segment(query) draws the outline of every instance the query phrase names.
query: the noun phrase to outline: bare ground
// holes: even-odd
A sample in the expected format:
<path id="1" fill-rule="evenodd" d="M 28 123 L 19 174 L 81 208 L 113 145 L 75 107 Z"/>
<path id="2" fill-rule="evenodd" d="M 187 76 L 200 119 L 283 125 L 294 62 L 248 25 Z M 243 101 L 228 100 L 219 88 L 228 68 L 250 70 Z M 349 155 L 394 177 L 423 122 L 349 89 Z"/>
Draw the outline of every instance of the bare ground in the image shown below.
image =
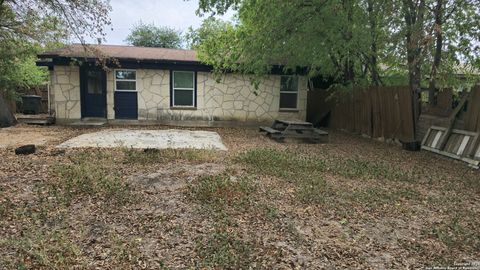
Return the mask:
<path id="1" fill-rule="evenodd" d="M 478 261 L 480 257 L 480 182 L 479 173 L 458 162 L 424 152 L 406 152 L 396 146 L 342 133 L 331 133 L 330 143 L 321 145 L 292 143 L 278 144 L 264 137 L 254 129 L 210 129 L 220 134 L 229 152 L 189 151 L 162 151 L 144 152 L 125 149 L 109 150 L 57 150 L 55 145 L 78 134 L 100 130 L 22 126 L 0 130 L 0 144 L 9 146 L 0 150 L 0 269 L 63 269 L 67 268 L 152 269 L 216 268 L 303 269 L 400 269 L 430 266 L 451 266 L 456 263 Z M 12 147 L 33 136 L 44 144 L 35 155 L 15 156 Z"/>

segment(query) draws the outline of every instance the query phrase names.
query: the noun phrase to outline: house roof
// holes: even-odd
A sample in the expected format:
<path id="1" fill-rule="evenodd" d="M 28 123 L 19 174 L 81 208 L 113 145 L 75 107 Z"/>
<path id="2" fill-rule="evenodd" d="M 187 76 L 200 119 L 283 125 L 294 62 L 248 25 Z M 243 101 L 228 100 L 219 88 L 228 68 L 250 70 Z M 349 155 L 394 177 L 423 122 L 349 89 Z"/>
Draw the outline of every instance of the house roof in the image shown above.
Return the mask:
<path id="1" fill-rule="evenodd" d="M 211 71 L 213 67 L 200 61 L 197 57 L 196 51 L 192 50 L 144 47 L 121 45 L 72 44 L 63 48 L 53 50 L 38 54 L 39 61 L 36 62 L 37 66 L 46 66 L 52 71 L 55 65 L 60 65 L 80 64 L 72 60 L 72 58 L 86 58 L 86 62 L 93 62 L 100 58 L 113 58 L 112 61 L 107 61 L 107 66 L 112 67 L 137 68 L 154 69 L 179 69 L 203 71 Z M 271 74 L 285 74 L 282 66 L 274 65 L 271 70 Z M 307 71 L 305 68 L 300 68 L 293 73 L 305 75 Z"/>
<path id="2" fill-rule="evenodd" d="M 129 60 L 147 60 L 192 62 L 199 62 L 195 50 L 171 49 L 163 48 L 141 47 L 121 45 L 91 45 L 73 44 L 66 47 L 50 51 L 37 55 L 41 58 L 66 57 L 81 58 L 79 57 L 93 58 L 97 58 L 100 56 L 110 58 Z"/>

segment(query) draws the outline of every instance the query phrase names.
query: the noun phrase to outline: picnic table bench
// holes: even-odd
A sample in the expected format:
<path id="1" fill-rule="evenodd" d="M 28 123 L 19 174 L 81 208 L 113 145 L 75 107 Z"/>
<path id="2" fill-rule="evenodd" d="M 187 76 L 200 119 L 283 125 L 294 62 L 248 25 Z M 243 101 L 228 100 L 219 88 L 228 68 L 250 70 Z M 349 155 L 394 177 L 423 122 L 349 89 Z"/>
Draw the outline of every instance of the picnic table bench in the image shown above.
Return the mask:
<path id="1" fill-rule="evenodd" d="M 275 120 L 271 127 L 262 126 L 259 128 L 261 132 L 266 132 L 266 135 L 271 138 L 279 141 L 283 141 L 286 138 L 306 139 L 315 142 L 324 142 L 328 141 L 328 132 L 327 132 L 314 128 L 313 124 L 308 122 L 292 120 Z"/>

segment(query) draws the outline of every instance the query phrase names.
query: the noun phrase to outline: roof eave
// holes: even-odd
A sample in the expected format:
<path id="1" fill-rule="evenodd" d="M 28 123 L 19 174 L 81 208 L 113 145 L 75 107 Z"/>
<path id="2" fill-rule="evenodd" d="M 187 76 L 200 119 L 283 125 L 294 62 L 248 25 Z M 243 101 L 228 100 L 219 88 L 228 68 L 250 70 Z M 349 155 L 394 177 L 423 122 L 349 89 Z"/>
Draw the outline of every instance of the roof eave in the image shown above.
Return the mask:
<path id="1" fill-rule="evenodd" d="M 112 61 L 107 61 L 107 66 L 113 68 L 118 67 L 113 59 L 118 60 L 120 67 L 124 66 L 128 67 L 133 65 L 141 68 L 142 64 L 149 66 L 144 68 L 153 69 L 158 68 L 163 69 L 161 68 L 173 69 L 177 66 L 181 68 L 195 67 L 195 70 L 205 71 L 209 71 L 213 70 L 213 67 L 198 61 L 173 60 L 171 59 L 150 59 L 128 58 L 108 58 Z M 49 61 L 43 60 L 37 61 L 37 66 L 47 66 L 52 69 L 54 65 L 70 65 L 73 60 L 78 60 L 82 59 L 83 61 L 91 63 L 95 62 L 99 59 L 95 57 L 76 56 L 76 57 L 43 54 L 38 56 L 43 59 L 52 59 Z M 285 72 L 282 65 L 273 65 L 270 74 L 281 75 L 301 75 L 305 76 L 308 72 L 308 69 L 304 67 L 298 67 L 294 72 Z"/>
<path id="2" fill-rule="evenodd" d="M 175 59 L 152 59 L 132 58 L 114 57 L 110 57 L 106 59 L 112 61 L 117 60 L 131 62 L 136 62 L 141 63 L 139 62 L 150 63 L 170 63 L 168 64 L 175 63 L 183 64 L 198 65 L 206 65 L 199 61 L 194 61 Z M 44 54 L 40 54 L 36 56 L 40 59 L 44 59 L 61 60 L 67 60 L 82 59 L 88 62 L 98 61 L 99 57 L 77 56 L 68 56 L 54 55 Z"/>

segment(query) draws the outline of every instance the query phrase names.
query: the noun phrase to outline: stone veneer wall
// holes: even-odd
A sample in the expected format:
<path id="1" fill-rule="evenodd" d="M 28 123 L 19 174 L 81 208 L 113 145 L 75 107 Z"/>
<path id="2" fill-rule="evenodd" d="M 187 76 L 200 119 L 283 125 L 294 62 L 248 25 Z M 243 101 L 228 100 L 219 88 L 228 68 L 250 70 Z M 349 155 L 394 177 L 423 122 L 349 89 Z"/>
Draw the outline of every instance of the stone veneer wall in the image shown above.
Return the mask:
<path id="1" fill-rule="evenodd" d="M 106 104 L 107 102 L 107 119 L 115 119 L 114 102 L 114 73 L 112 70 L 108 70 L 106 75 L 107 83 Z"/>
<path id="2" fill-rule="evenodd" d="M 188 121 L 192 120 L 215 121 L 246 121 L 259 122 L 270 121 L 276 118 L 305 120 L 306 116 L 307 82 L 305 76 L 299 79 L 298 111 L 279 112 L 280 82 L 280 76 L 271 75 L 260 84 L 256 94 L 247 76 L 235 74 L 226 74 L 218 84 L 209 72 L 197 72 L 197 109 L 179 109 L 170 107 L 170 70 L 151 70 L 139 69 L 137 73 L 137 81 L 139 116 L 139 120 L 174 121 Z M 107 92 L 113 92 L 113 82 L 111 87 Z M 113 78 L 113 73 L 109 77 Z"/>
<path id="3" fill-rule="evenodd" d="M 138 107 L 139 109 L 138 116 L 139 120 L 162 120 L 160 111 L 164 110 L 170 107 L 170 70 L 144 70 L 137 70 Z"/>
<path id="4" fill-rule="evenodd" d="M 170 70 L 137 69 L 138 109 L 138 120 L 160 121 L 188 121 L 192 120 L 215 121 L 233 121 L 262 122 L 271 121 L 276 118 L 305 120 L 306 116 L 307 86 L 307 80 L 304 76 L 299 79 L 298 110 L 285 112 L 279 112 L 280 82 L 280 76 L 274 75 L 269 76 L 260 84 L 256 94 L 247 76 L 236 74 L 226 74 L 218 84 L 209 72 L 197 72 L 197 109 L 184 109 L 170 108 Z M 79 68 L 74 66 L 55 66 L 52 76 L 52 86 L 55 98 L 54 106 L 57 118 L 72 120 L 81 118 L 80 105 L 80 95 Z M 114 119 L 114 70 L 107 72 L 107 119 Z"/>
<path id="5" fill-rule="evenodd" d="M 54 100 L 52 107 L 55 111 L 55 114 L 58 119 L 81 119 L 80 94 L 79 66 L 55 66 L 53 72 L 51 72 L 51 89 Z"/>

